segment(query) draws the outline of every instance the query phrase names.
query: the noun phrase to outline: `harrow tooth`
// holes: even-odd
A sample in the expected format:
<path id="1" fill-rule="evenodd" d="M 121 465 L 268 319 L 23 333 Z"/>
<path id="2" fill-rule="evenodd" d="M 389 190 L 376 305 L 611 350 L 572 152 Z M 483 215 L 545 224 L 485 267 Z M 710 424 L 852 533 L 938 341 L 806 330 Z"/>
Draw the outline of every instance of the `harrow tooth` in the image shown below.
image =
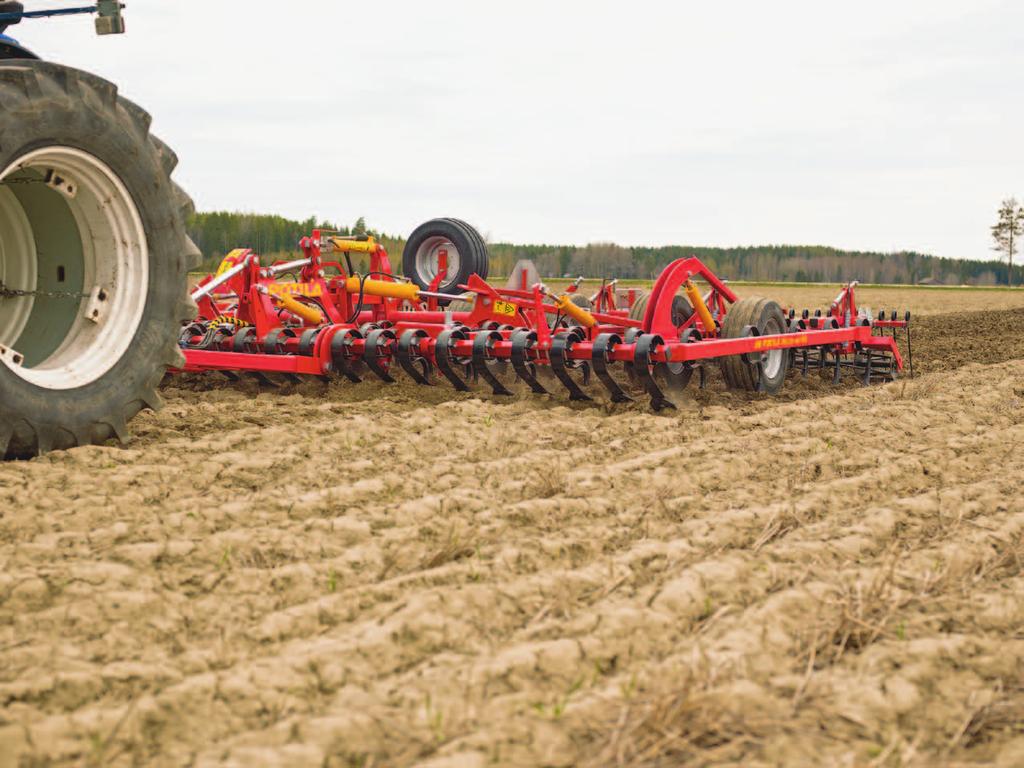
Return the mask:
<path id="1" fill-rule="evenodd" d="M 567 370 L 571 367 L 577 367 L 582 371 L 584 385 L 589 384 L 590 367 L 588 363 L 581 361 L 577 363 L 568 359 L 568 353 L 576 342 L 583 340 L 583 331 L 578 328 L 573 328 L 568 332 L 557 336 L 553 339 L 550 354 L 551 370 L 569 392 L 570 401 L 589 401 L 593 399 L 584 392 L 572 378 Z"/>
<path id="2" fill-rule="evenodd" d="M 494 394 L 509 396 L 513 394 L 494 374 L 490 369 L 495 363 L 489 356 L 494 343 L 503 339 L 502 334 L 497 330 L 478 332 L 473 339 L 472 358 L 472 364 L 475 374 L 490 385 Z"/>
<path id="3" fill-rule="evenodd" d="M 428 359 L 419 354 L 419 345 L 422 340 L 428 338 L 429 334 L 424 329 L 408 329 L 402 334 L 397 347 L 396 357 L 403 370 L 417 383 L 423 385 L 431 385 L 430 376 L 432 367 Z"/>
<path id="4" fill-rule="evenodd" d="M 668 399 L 653 376 L 655 365 L 651 360 L 651 354 L 664 344 L 663 338 L 656 334 L 641 334 L 636 340 L 634 350 L 634 363 L 633 368 L 642 386 L 650 396 L 651 400 L 650 404 L 653 410 L 658 411 L 665 409 L 676 409 L 675 404 Z"/>
<path id="5" fill-rule="evenodd" d="M 517 376 L 526 383 L 535 394 L 548 394 L 547 390 L 539 383 L 536 377 L 536 365 L 528 359 L 528 352 L 537 342 L 537 335 L 535 331 L 521 329 L 512 333 L 511 362 Z"/>
<path id="6" fill-rule="evenodd" d="M 628 402 L 633 400 L 611 376 L 608 370 L 608 357 L 612 350 L 622 342 L 622 338 L 618 334 L 610 333 L 601 333 L 594 342 L 592 366 L 597 377 L 609 392 L 612 402 L 617 403 Z"/>
<path id="7" fill-rule="evenodd" d="M 394 383 L 395 379 L 390 374 L 388 368 L 383 364 L 389 355 L 388 348 L 396 339 L 395 333 L 388 328 L 376 328 L 367 335 L 363 353 L 363 359 L 372 372 L 376 374 L 381 380 L 387 383 Z"/>
<path id="8" fill-rule="evenodd" d="M 871 383 L 873 357 L 871 349 L 866 349 L 864 352 L 863 360 L 862 364 L 863 370 L 862 384 L 866 386 Z"/>
<path id="9" fill-rule="evenodd" d="M 468 339 L 468 333 L 462 328 L 455 328 L 443 331 L 437 336 L 434 354 L 437 367 L 457 391 L 469 391 L 470 370 L 465 362 L 452 359 L 451 348 L 455 341 Z M 459 366 L 464 371 L 464 375 L 460 376 L 455 366 Z"/>
<path id="10" fill-rule="evenodd" d="M 356 370 L 357 362 L 352 354 L 351 347 L 354 341 L 362 338 L 362 334 L 354 329 L 346 329 L 337 332 L 331 340 L 331 359 L 333 369 L 347 378 L 354 383 L 358 383 L 362 381 Z"/>

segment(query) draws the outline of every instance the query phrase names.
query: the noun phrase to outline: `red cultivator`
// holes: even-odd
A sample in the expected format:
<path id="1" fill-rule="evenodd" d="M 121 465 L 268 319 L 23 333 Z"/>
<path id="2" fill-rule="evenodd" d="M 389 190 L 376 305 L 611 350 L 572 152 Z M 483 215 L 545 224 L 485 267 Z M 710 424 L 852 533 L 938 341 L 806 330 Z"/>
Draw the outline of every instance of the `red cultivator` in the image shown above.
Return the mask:
<path id="1" fill-rule="evenodd" d="M 730 388 L 770 393 L 779 391 L 790 367 L 830 369 L 837 384 L 844 369 L 853 369 L 864 383 L 894 378 L 904 365 L 895 337 L 897 327 L 905 329 L 909 353 L 909 315 L 872 318 L 856 306 L 854 282 L 845 287 L 826 313 L 786 313 L 776 302 L 758 298 L 741 299 L 697 258 L 677 259 L 662 272 L 650 293 L 639 298 L 631 290 L 626 306 L 619 307 L 613 281 L 586 300 L 572 287 L 558 296 L 523 273 L 513 287 L 495 288 L 479 276 L 486 273 L 486 254 L 481 237 L 462 221 L 446 219 L 426 223 L 411 237 L 402 261 L 411 282 L 394 276 L 385 249 L 371 238 L 342 238 L 315 231 L 300 243 L 303 259 L 264 266 L 251 250 L 231 252 L 217 274 L 204 278 L 193 294 L 199 305 L 199 317 L 182 331 L 181 343 L 186 359 L 185 371 L 247 372 L 265 379 L 267 374 L 341 376 L 359 382 L 366 369 L 390 383 L 398 368 L 419 384 L 432 384 L 438 373 L 459 391 L 483 381 L 497 395 L 508 395 L 517 379 L 539 394 L 556 382 L 564 386 L 572 400 L 592 400 L 588 385 L 593 375 L 615 403 L 645 392 L 656 411 L 670 406 L 696 370 L 703 387 L 706 367 L 715 362 Z M 351 264 L 352 253 L 369 255 L 369 269 L 360 275 Z M 618 363 L 626 376 L 615 376 Z"/>

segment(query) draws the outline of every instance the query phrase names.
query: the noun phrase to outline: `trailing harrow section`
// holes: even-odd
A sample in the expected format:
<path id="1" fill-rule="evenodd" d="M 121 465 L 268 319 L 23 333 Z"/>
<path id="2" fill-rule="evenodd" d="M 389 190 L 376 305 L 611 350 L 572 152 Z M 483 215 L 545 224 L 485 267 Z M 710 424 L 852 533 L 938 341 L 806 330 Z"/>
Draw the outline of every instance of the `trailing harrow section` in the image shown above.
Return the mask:
<path id="1" fill-rule="evenodd" d="M 910 352 L 910 315 L 871 315 L 856 305 L 856 283 L 847 284 L 825 312 L 785 310 L 774 301 L 757 297 L 741 299 L 698 258 L 677 259 L 662 272 L 649 293 L 617 292 L 615 281 L 608 281 L 591 297 L 581 295 L 578 281 L 563 292 L 553 293 L 528 269 L 519 269 L 504 289 L 486 283 L 486 254 L 481 237 L 468 225 L 455 219 L 437 219 L 419 227 L 402 257 L 409 280 L 395 276 L 384 248 L 371 237 L 349 238 L 316 231 L 301 240 L 302 259 L 264 265 L 252 250 L 236 250 L 225 258 L 217 274 L 204 277 L 192 294 L 199 307 L 198 317 L 183 328 L 180 338 L 188 372 L 219 371 L 233 378 L 245 372 L 272 384 L 271 375 L 290 377 L 339 375 L 357 383 L 368 372 L 389 383 L 399 371 L 424 386 L 443 379 L 462 392 L 480 383 L 497 395 L 510 395 L 517 380 L 539 395 L 563 386 L 571 400 L 592 400 L 595 378 L 614 403 L 645 396 L 655 410 L 671 408 L 696 371 L 703 388 L 708 366 L 718 366 L 729 388 L 772 394 L 783 386 L 788 370 L 825 370 L 838 384 L 844 371 L 851 371 L 864 383 L 891 380 L 905 367 L 895 335 L 902 329 Z M 352 267 L 352 254 L 369 257 L 369 268 L 361 273 Z M 462 274 L 471 269 L 464 283 L 449 276 L 453 263 Z"/>

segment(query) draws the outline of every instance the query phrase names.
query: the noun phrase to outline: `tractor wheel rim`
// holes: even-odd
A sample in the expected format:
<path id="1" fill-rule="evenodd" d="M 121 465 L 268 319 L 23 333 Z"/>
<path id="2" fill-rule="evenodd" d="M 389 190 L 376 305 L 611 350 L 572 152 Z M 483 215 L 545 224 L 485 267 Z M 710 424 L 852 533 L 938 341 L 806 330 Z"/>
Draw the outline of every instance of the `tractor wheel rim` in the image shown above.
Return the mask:
<path id="1" fill-rule="evenodd" d="M 782 366 L 784 353 L 782 349 L 774 349 L 764 354 L 763 363 L 763 368 L 764 374 L 767 379 L 774 379 L 778 374 Z M 762 334 L 768 335 L 781 334 L 783 331 L 776 318 L 770 318 L 766 323 Z"/>
<path id="2" fill-rule="evenodd" d="M 46 146 L 19 157 L 0 173 L 0 277 L 8 289 L 27 291 L 30 295 L 0 296 L 0 360 L 20 378 L 43 389 L 66 390 L 89 385 L 106 375 L 126 353 L 142 320 L 148 294 L 149 266 L 148 245 L 139 210 L 123 183 L 109 166 L 87 152 L 64 146 Z"/>
<path id="3" fill-rule="evenodd" d="M 432 281 L 439 271 L 439 257 L 441 250 L 447 250 L 447 271 L 445 279 L 446 284 L 451 282 L 458 273 L 460 266 L 460 255 L 458 250 L 451 241 L 444 237 L 434 236 L 426 239 L 419 246 L 416 253 L 416 266 L 418 274 L 427 282 Z"/>

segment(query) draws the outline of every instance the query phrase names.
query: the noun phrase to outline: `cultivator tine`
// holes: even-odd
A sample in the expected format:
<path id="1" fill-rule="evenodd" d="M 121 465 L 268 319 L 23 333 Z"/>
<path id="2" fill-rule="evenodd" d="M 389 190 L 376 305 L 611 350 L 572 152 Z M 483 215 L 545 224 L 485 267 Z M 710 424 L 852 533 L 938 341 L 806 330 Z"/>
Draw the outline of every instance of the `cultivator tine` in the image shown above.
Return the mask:
<path id="1" fill-rule="evenodd" d="M 592 363 L 593 369 L 599 380 L 609 392 L 612 402 L 617 403 L 628 402 L 633 400 L 611 376 L 608 370 L 609 355 L 615 347 L 622 343 L 621 337 L 614 333 L 601 333 L 595 340 L 593 346 L 593 358 Z"/>
<path id="2" fill-rule="evenodd" d="M 457 391 L 469 391 L 470 387 L 467 382 L 468 376 L 461 377 L 455 366 L 457 366 L 464 371 L 469 372 L 465 363 L 453 360 L 451 353 L 451 347 L 455 341 L 468 339 L 468 333 L 460 327 L 443 331 L 437 337 L 434 354 L 437 367 Z"/>
<path id="3" fill-rule="evenodd" d="M 261 385 L 273 388 L 279 388 L 279 383 L 271 379 L 264 373 L 260 371 L 253 371 L 247 373 Z"/>
<path id="4" fill-rule="evenodd" d="M 397 347 L 396 357 L 401 367 L 417 384 L 426 385 L 431 385 L 430 376 L 432 367 L 428 359 L 419 353 L 419 345 L 422 340 L 429 338 L 429 334 L 423 329 L 408 329 L 402 334 Z"/>
<path id="5" fill-rule="evenodd" d="M 841 383 L 841 374 L 842 356 L 837 348 L 834 352 L 834 359 L 833 384 L 837 386 Z"/>
<path id="6" fill-rule="evenodd" d="M 547 394 L 547 390 L 536 380 L 536 366 L 528 358 L 528 352 L 537 342 L 537 332 L 522 329 L 512 333 L 511 362 L 517 376 L 526 383 L 535 394 Z"/>
<path id="7" fill-rule="evenodd" d="M 333 368 L 354 383 L 358 383 L 363 380 L 356 371 L 356 362 L 351 348 L 354 341 L 362 338 L 362 334 L 354 329 L 346 329 L 336 333 L 331 341 L 331 359 Z"/>
<path id="8" fill-rule="evenodd" d="M 494 343 L 503 340 L 502 334 L 496 330 L 476 333 L 473 341 L 472 358 L 472 364 L 475 374 L 490 385 L 495 395 L 510 395 L 514 394 L 494 375 L 491 369 L 493 363 L 490 353 Z"/>
<path id="9" fill-rule="evenodd" d="M 676 409 L 675 404 L 668 399 L 653 376 L 654 364 L 651 360 L 651 354 L 664 344 L 663 338 L 656 334 L 641 334 L 636 340 L 634 350 L 634 371 L 644 389 L 650 396 L 652 410 L 659 411 L 667 408 Z"/>
<path id="10" fill-rule="evenodd" d="M 388 368 L 384 366 L 384 362 L 388 356 L 388 347 L 396 341 L 396 335 L 392 330 L 384 328 L 376 328 L 367 334 L 363 354 L 363 360 L 374 373 L 383 381 L 387 383 L 394 383 L 395 379 L 390 375 Z"/>
<path id="11" fill-rule="evenodd" d="M 559 379 L 569 392 L 570 401 L 589 401 L 593 399 L 584 392 L 572 378 L 568 371 L 570 367 L 577 367 L 567 356 L 575 342 L 583 340 L 582 332 L 577 327 L 567 332 L 560 334 L 553 339 L 550 354 L 551 369 L 555 376 Z M 580 361 L 577 366 L 582 370 L 584 386 L 589 383 L 590 367 L 588 363 Z"/>

